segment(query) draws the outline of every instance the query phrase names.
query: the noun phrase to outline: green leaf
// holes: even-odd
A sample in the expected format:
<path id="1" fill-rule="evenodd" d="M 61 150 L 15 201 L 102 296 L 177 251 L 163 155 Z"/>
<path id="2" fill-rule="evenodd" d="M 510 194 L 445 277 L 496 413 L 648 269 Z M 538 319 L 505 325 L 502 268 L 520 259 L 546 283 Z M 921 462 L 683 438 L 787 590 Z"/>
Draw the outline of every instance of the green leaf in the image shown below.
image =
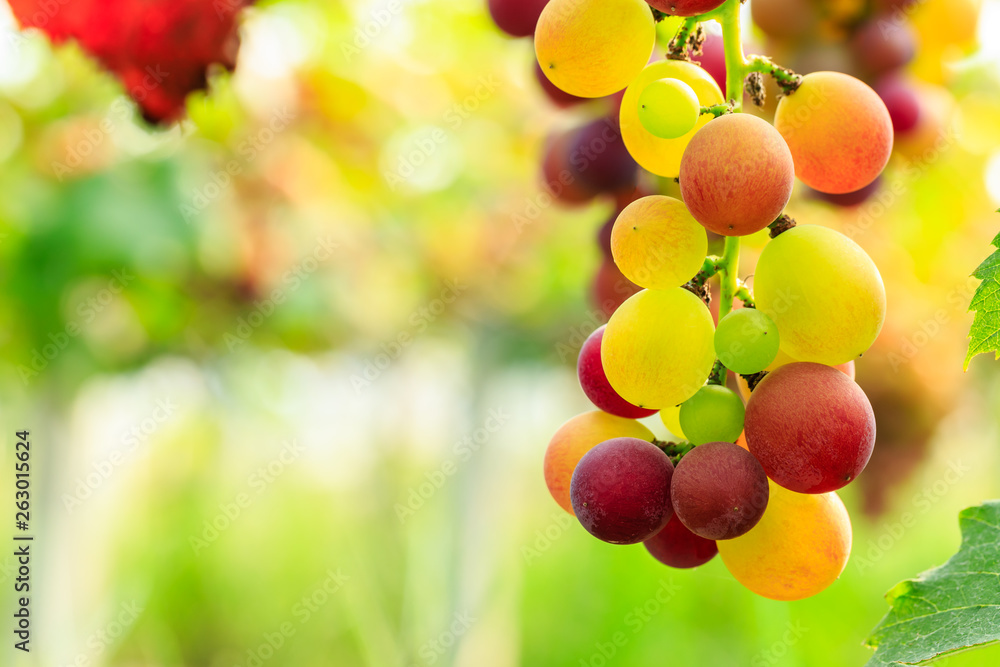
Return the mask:
<path id="1" fill-rule="evenodd" d="M 945 564 L 895 586 L 886 596 L 891 608 L 865 643 L 877 651 L 865 667 L 880 667 L 917 664 L 951 653 L 1000 641 L 1000 501 L 990 501 L 982 505 L 966 509 L 958 515 L 963 540 L 959 551 Z"/>
<path id="2" fill-rule="evenodd" d="M 963 368 L 967 369 L 972 358 L 980 353 L 995 352 L 995 359 L 1000 359 L 1000 249 L 988 257 L 974 272 L 973 276 L 982 280 L 973 297 L 969 310 L 977 311 L 969 335 L 970 342 Z M 1000 233 L 991 241 L 994 247 L 1000 248 Z"/>

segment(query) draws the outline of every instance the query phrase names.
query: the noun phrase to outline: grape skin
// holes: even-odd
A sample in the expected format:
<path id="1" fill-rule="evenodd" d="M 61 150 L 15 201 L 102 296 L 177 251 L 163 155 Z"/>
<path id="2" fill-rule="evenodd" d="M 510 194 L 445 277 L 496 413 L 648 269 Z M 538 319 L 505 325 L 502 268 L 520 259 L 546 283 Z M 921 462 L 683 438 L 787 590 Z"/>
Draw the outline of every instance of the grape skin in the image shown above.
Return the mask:
<path id="1" fill-rule="evenodd" d="M 743 430 L 744 416 L 744 404 L 737 394 L 728 388 L 717 385 L 705 385 L 691 398 L 680 406 L 680 425 L 691 442 L 697 445 L 715 441 L 734 442 Z"/>
<path id="2" fill-rule="evenodd" d="M 796 176 L 807 185 L 822 192 L 839 194 L 857 191 L 875 180 L 885 167 L 892 152 L 893 140 L 892 123 L 887 109 L 874 90 L 858 79 L 838 72 L 814 72 L 803 77 L 800 87 L 793 93 L 782 98 L 776 110 L 774 125 L 784 138 L 794 160 Z"/>
<path id="3" fill-rule="evenodd" d="M 665 565 L 675 568 L 691 568 L 700 566 L 712 560 L 719 551 L 715 541 L 700 537 L 686 528 L 675 513 L 668 522 L 666 526 L 655 535 L 644 542 L 647 551 L 657 560 Z"/>
<path id="4" fill-rule="evenodd" d="M 573 515 L 573 509 L 570 497 L 570 485 L 573 472 L 581 458 L 594 447 L 604 441 L 619 437 L 630 437 L 650 441 L 654 439 L 654 434 L 639 422 L 611 415 L 602 411 L 596 410 L 577 415 L 563 424 L 552 437 L 544 455 L 544 475 L 547 487 L 555 500 L 566 511 Z"/>
<path id="5" fill-rule="evenodd" d="M 691 216 L 682 202 L 670 197 L 654 195 L 642 198 L 630 204 L 619 214 L 612 231 L 611 246 L 614 259 L 621 272 L 632 281 L 644 287 L 663 290 L 678 287 L 688 281 L 701 269 L 708 248 L 706 232 Z"/>
<path id="6" fill-rule="evenodd" d="M 881 330 L 886 311 L 885 290 L 878 269 L 868 256 L 854 241 L 834 230 L 816 225 L 800 225 L 785 232 L 767 244 L 759 259 L 754 277 L 754 290 L 757 307 L 774 321 L 779 331 L 781 350 L 797 360 L 839 365 L 857 357 L 872 345 Z"/>
<path id="7" fill-rule="evenodd" d="M 775 360 L 779 351 L 780 340 L 777 327 L 771 319 L 761 311 L 751 308 L 742 308 L 732 312 L 722 319 L 717 328 L 714 341 L 717 356 L 726 367 L 736 373 L 747 375 L 762 371 Z"/>
<path id="8" fill-rule="evenodd" d="M 712 76 L 701 68 L 689 62 L 674 60 L 662 60 L 649 65 L 628 85 L 622 100 L 620 115 L 620 125 L 622 136 L 630 153 L 640 166 L 656 175 L 672 178 L 679 176 L 681 158 L 685 149 L 695 133 L 709 122 L 711 114 L 701 115 L 693 131 L 674 139 L 662 139 L 647 131 L 639 119 L 638 100 L 643 90 L 654 81 L 666 78 L 678 79 L 689 85 L 697 95 L 701 106 L 710 106 L 723 103 L 723 95 Z"/>
<path id="9" fill-rule="evenodd" d="M 865 468 L 874 447 L 876 428 L 874 414 L 870 403 L 859 386 L 839 370 L 822 364 L 796 362 L 782 367 L 764 377 L 753 391 L 747 406 L 745 429 L 749 449 L 760 462 L 769 477 L 777 483 L 797 493 L 823 493 L 839 489 L 855 479 Z"/>
<path id="10" fill-rule="evenodd" d="M 736 580 L 755 593 L 772 600 L 785 601 L 800 600 L 820 593 L 837 579 L 846 565 L 851 551 L 852 537 L 850 518 L 844 505 L 835 492 L 814 495 L 796 494 L 770 481 L 768 506 L 758 524 L 745 535 L 717 543 L 723 563 Z"/>
<path id="11" fill-rule="evenodd" d="M 681 287 L 668 290 L 644 290 L 626 300 L 611 317 L 607 325 L 602 344 L 602 363 L 611 386 L 626 400 L 639 407 L 654 408 L 680 404 L 695 394 L 707 380 L 715 359 L 713 343 L 714 327 L 710 312 L 698 297 Z"/>
<path id="12" fill-rule="evenodd" d="M 696 133 L 684 152 L 680 167 L 680 184 L 683 199 L 694 218 L 711 231 L 724 236 L 743 236 L 760 231 L 777 219 L 790 199 L 796 173 L 791 153 L 782 136 L 767 122 L 755 116 L 735 113 L 724 115 L 710 122 Z"/>
<path id="13" fill-rule="evenodd" d="M 594 405 L 605 412 L 621 417 L 635 419 L 651 416 L 656 410 L 639 408 L 627 402 L 616 393 L 607 380 L 601 361 L 601 347 L 605 326 L 601 326 L 588 337 L 581 349 L 577 365 L 579 382 L 584 392 Z"/>
<path id="14" fill-rule="evenodd" d="M 535 47 L 536 57 L 546 77 L 563 91 L 583 98 L 604 97 L 625 88 L 645 67 L 653 50 L 655 39 L 655 27 L 652 14 L 643 0 L 550 0 L 542 12 L 535 30 Z"/>
<path id="15" fill-rule="evenodd" d="M 669 490 L 673 467 L 669 457 L 659 448 L 644 440 L 624 437 L 603 442 L 585 454 L 578 464 L 573 474 L 570 493 L 574 512 L 585 529 L 600 540 L 615 544 L 634 544 L 650 538 L 662 529 L 673 514 Z"/>
<path id="16" fill-rule="evenodd" d="M 671 483 L 671 499 L 675 512 L 684 525 L 695 534 L 707 539 L 718 540 L 732 539 L 746 533 L 757 524 L 764 512 L 768 501 L 768 479 L 762 467 L 750 452 L 732 443 L 724 442 L 710 442 L 696 447 L 682 458 L 676 468 Z"/>

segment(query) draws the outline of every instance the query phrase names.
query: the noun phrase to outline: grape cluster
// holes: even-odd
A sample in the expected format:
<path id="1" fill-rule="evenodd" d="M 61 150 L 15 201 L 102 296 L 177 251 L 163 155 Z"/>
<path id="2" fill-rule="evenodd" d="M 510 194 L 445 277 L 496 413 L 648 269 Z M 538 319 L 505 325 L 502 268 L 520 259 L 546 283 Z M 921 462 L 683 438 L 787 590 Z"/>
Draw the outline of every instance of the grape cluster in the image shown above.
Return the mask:
<path id="1" fill-rule="evenodd" d="M 861 80 L 839 72 L 794 73 L 761 56 L 744 57 L 739 34 L 740 0 L 549 0 L 541 11 L 533 34 L 539 70 L 554 88 L 579 98 L 611 97 L 620 100 L 617 120 L 594 121 L 610 132 L 577 129 L 569 143 L 604 137 L 603 155 L 617 153 L 613 162 L 562 161 L 563 149 L 548 149 L 553 175 L 581 165 L 588 168 L 562 180 L 568 195 L 583 201 L 597 190 L 580 185 L 600 181 L 622 206 L 603 234 L 615 271 L 636 288 L 611 307 L 609 321 L 586 339 L 577 362 L 581 388 L 598 409 L 572 418 L 555 433 L 544 455 L 545 480 L 553 498 L 595 537 L 614 544 L 644 543 L 653 557 L 674 568 L 699 566 L 719 554 L 733 576 L 752 591 L 775 600 L 795 600 L 821 592 L 839 576 L 851 551 L 851 522 L 836 492 L 861 474 L 875 446 L 875 420 L 869 400 L 853 379 L 854 361 L 873 344 L 885 320 L 885 292 L 876 266 L 856 242 L 829 228 L 797 224 L 784 214 L 796 178 L 817 191 L 837 196 L 869 186 L 886 166 L 893 148 L 893 122 L 880 96 Z M 705 44 L 700 22 L 716 18 L 723 26 L 725 96 L 714 74 L 692 61 Z M 741 111 L 744 87 L 762 104 L 761 75 L 772 77 L 782 94 L 772 123 Z M 770 239 L 759 258 L 752 286 L 738 279 L 740 238 L 769 228 Z M 684 17 L 664 59 L 653 58 L 657 22 L 666 14 Z M 621 194 L 641 169 L 663 178 L 661 191 Z M 677 442 L 661 442 L 638 420 L 657 412 Z M 708 255 L 709 237 L 724 237 L 723 255 Z M 710 283 L 718 278 L 718 315 L 710 310 Z"/>

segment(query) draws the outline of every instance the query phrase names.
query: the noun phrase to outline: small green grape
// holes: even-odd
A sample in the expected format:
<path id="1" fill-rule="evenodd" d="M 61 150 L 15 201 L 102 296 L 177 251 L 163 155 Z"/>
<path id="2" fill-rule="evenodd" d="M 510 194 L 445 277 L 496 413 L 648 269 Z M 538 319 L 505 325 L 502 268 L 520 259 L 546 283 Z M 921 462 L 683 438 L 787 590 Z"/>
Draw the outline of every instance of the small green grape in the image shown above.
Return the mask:
<path id="1" fill-rule="evenodd" d="M 720 321 L 714 337 L 716 355 L 725 366 L 736 373 L 747 375 L 762 371 L 773 362 L 779 351 L 779 336 L 777 327 L 771 318 L 758 310 L 751 308 L 743 308 L 729 313 Z"/>
<path id="2" fill-rule="evenodd" d="M 718 385 L 705 385 L 696 394 L 681 405 L 680 412 L 680 426 L 690 442 L 699 445 L 709 442 L 736 442 L 743 429 L 745 412 L 744 404 L 738 395 L 728 388 Z"/>
<path id="3" fill-rule="evenodd" d="M 639 96 L 638 103 L 638 113 L 640 121 L 644 128 L 656 137 L 670 139 L 681 137 L 691 131 L 697 123 L 700 113 L 700 101 L 690 85 L 678 79 L 665 78 L 654 81 L 645 87 Z"/>

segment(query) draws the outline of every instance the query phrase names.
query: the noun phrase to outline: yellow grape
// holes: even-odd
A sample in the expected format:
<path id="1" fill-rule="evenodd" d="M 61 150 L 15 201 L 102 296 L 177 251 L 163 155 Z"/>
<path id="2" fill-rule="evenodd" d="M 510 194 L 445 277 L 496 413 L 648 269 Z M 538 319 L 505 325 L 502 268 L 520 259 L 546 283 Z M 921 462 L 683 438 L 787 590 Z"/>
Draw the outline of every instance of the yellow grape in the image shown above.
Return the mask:
<path id="1" fill-rule="evenodd" d="M 540 15 L 535 31 L 535 51 L 538 62 L 546 77 L 561 90 L 580 97 L 602 97 L 623 89 L 640 73 L 649 60 L 655 41 L 655 24 L 649 6 L 642 0 L 550 0 Z"/>
<path id="2" fill-rule="evenodd" d="M 683 432 L 681 428 L 679 415 L 680 411 L 680 405 L 675 405 L 662 408 L 659 412 L 660 417 L 663 424 L 672 435 L 683 440 L 687 440 L 687 436 Z"/>
<path id="3" fill-rule="evenodd" d="M 610 384 L 620 396 L 636 406 L 659 409 L 680 404 L 695 394 L 706 381 L 715 361 L 713 337 L 714 326 L 710 312 L 703 302 L 690 291 L 678 287 L 667 290 L 645 290 L 632 296 L 621 305 L 608 322 L 602 342 L 602 363 Z"/>
<path id="4" fill-rule="evenodd" d="M 638 164 L 647 170 L 661 176 L 672 178 L 679 176 L 681 158 L 688 144 L 696 132 L 714 117 L 710 114 L 701 115 L 691 131 L 677 138 L 671 139 L 659 138 L 648 131 L 641 122 L 639 115 L 639 97 L 649 84 L 664 78 L 677 79 L 689 85 L 696 94 L 701 105 L 706 106 L 721 104 L 724 100 L 723 95 L 714 79 L 703 69 L 689 62 L 676 60 L 663 60 L 647 66 L 627 88 L 621 104 L 620 119 L 621 133 L 627 149 Z"/>
<path id="5" fill-rule="evenodd" d="M 613 227 L 611 239 L 612 253 L 616 264 L 627 278 L 640 286 L 652 289 L 668 289 L 680 286 L 692 278 L 700 270 L 707 252 L 707 236 L 704 228 L 694 219 L 680 200 L 665 196 L 654 195 L 641 198 L 628 205 L 619 215 Z"/>
<path id="6" fill-rule="evenodd" d="M 834 366 L 858 357 L 872 345 L 881 329 L 886 311 L 885 290 L 878 269 L 861 247 L 844 235 L 834 230 L 816 225 L 800 225 L 783 233 L 767 244 L 759 259 L 754 278 L 754 292 L 758 308 L 770 317 L 778 327 L 781 350 L 796 360 L 816 362 Z"/>
<path id="7" fill-rule="evenodd" d="M 734 539 L 717 541 L 719 552 L 726 567 L 736 580 L 752 591 L 769 599 L 787 601 L 803 599 L 817 594 L 825 589 L 839 577 L 849 558 L 852 540 L 851 524 L 846 508 L 835 492 L 820 494 L 799 494 L 788 490 L 768 480 L 769 494 L 768 505 L 759 523 L 747 533 Z"/>
<path id="8" fill-rule="evenodd" d="M 549 491 L 558 504 L 570 514 L 574 514 L 570 497 L 570 486 L 573 473 L 580 459 L 595 446 L 608 440 L 621 437 L 629 437 L 650 441 L 654 440 L 654 434 L 638 421 L 615 416 L 598 410 L 594 410 L 576 416 L 564 423 L 553 436 L 544 454 L 544 476 Z"/>

